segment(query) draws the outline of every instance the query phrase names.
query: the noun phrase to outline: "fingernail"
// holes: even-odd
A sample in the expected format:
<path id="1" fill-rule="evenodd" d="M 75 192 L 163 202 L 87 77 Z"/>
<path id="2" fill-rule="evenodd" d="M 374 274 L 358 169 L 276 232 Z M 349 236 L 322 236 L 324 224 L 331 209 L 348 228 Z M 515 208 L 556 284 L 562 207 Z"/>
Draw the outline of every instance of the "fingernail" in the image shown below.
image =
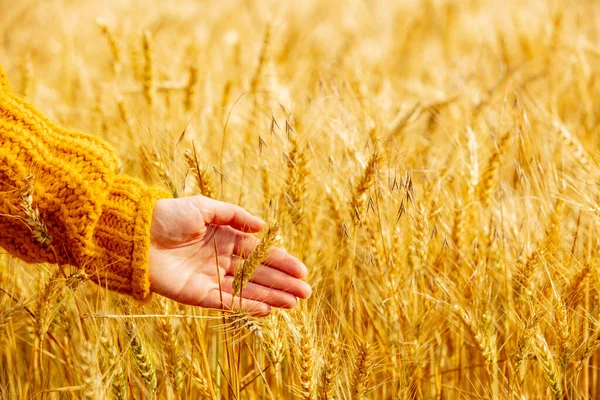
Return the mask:
<path id="1" fill-rule="evenodd" d="M 303 285 L 304 287 L 303 292 L 306 293 L 304 299 L 307 299 L 311 297 L 312 295 L 312 288 L 308 283 L 304 282 L 303 281 Z"/>
<path id="2" fill-rule="evenodd" d="M 302 263 L 301 262 L 302 267 L 301 270 L 302 268 L 301 274 L 301 278 L 306 278 L 308 275 L 308 269 L 306 265 Z"/>
<path id="3" fill-rule="evenodd" d="M 259 316 L 268 316 L 271 312 L 271 307 L 269 306 L 265 306 L 267 307 L 260 307 L 259 312 Z"/>

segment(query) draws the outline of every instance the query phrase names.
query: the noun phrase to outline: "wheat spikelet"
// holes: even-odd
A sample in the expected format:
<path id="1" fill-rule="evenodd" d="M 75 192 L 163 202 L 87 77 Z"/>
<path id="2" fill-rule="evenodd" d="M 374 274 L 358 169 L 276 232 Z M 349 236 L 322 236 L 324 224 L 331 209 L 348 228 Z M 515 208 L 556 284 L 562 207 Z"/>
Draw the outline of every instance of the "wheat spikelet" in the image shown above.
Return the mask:
<path id="1" fill-rule="evenodd" d="M 587 152 L 580 142 L 562 123 L 558 121 L 554 121 L 553 125 L 558 131 L 559 136 L 566 145 L 572 152 L 575 158 L 584 169 L 588 173 L 592 172 L 592 167 L 593 165 L 589 157 Z"/>
<path id="2" fill-rule="evenodd" d="M 271 179 L 268 167 L 265 165 L 261 165 L 261 179 L 264 203 L 268 206 L 271 205 L 272 199 L 272 194 Z"/>
<path id="3" fill-rule="evenodd" d="M 278 368 L 285 358 L 284 343 L 283 333 L 278 321 L 276 314 L 272 314 L 267 320 L 264 331 L 265 332 L 264 337 L 261 337 L 261 341 L 265 352 L 272 365 Z"/>
<path id="4" fill-rule="evenodd" d="M 360 400 L 365 398 L 367 390 L 368 390 L 372 364 L 370 349 L 369 344 L 361 344 L 355 359 L 352 387 L 352 400 Z"/>
<path id="5" fill-rule="evenodd" d="M 235 297 L 252 278 L 255 269 L 267 258 L 269 250 L 272 247 L 276 240 L 279 229 L 279 225 L 272 225 L 268 230 L 264 237 L 252 252 L 244 261 L 242 266 L 237 268 L 232 285 L 232 297 Z"/>
<path id="6" fill-rule="evenodd" d="M 409 248 L 409 265 L 414 273 L 420 277 L 424 266 L 427 260 L 428 241 L 429 229 L 428 223 L 424 208 L 422 204 L 419 204 L 417 212 L 414 217 L 414 222 L 411 226 L 412 239 Z"/>
<path id="7" fill-rule="evenodd" d="M 32 94 L 34 85 L 33 78 L 33 68 L 30 55 L 26 55 L 23 60 L 20 66 L 21 72 L 21 83 L 20 92 L 23 98 L 30 98 Z"/>
<path id="8" fill-rule="evenodd" d="M 552 354 L 545 338 L 540 332 L 537 332 L 534 338 L 534 343 L 533 348 L 538 362 L 542 370 L 543 374 L 551 393 L 555 399 L 561 399 L 563 395 L 560 372 L 555 360 Z"/>
<path id="9" fill-rule="evenodd" d="M 184 107 L 185 111 L 189 113 L 195 109 L 197 94 L 198 90 L 199 76 L 199 72 L 197 66 L 191 64 L 188 69 L 188 82 L 186 88 Z"/>
<path id="10" fill-rule="evenodd" d="M 563 293 L 561 297 L 564 299 L 566 307 L 570 309 L 574 309 L 583 301 L 584 291 L 586 283 L 590 280 L 590 276 L 592 272 L 591 264 L 587 263 L 570 279 L 569 283 L 562 293 Z"/>
<path id="11" fill-rule="evenodd" d="M 256 93 L 260 87 L 263 77 L 263 72 L 269 55 L 271 43 L 272 28 L 269 23 L 266 27 L 263 38 L 257 66 L 251 80 L 250 87 L 250 93 Z"/>
<path id="12" fill-rule="evenodd" d="M 46 225 L 41 219 L 40 212 L 33 204 L 33 197 L 35 189 L 35 180 L 33 175 L 30 174 L 25 178 L 24 183 L 25 187 L 21 195 L 20 205 L 25 216 L 24 221 L 30 229 L 36 241 L 43 245 L 52 243 L 52 235 L 50 234 Z"/>
<path id="13" fill-rule="evenodd" d="M 232 327 L 245 330 L 250 334 L 256 337 L 260 342 L 264 342 L 264 336 L 262 327 L 257 323 L 255 319 L 248 314 L 243 313 L 238 315 L 231 315 L 230 319 L 232 323 Z"/>
<path id="14" fill-rule="evenodd" d="M 152 150 L 147 150 L 143 145 L 140 149 L 142 156 L 151 166 L 151 170 L 155 172 L 158 177 L 163 183 L 171 192 L 174 198 L 179 197 L 177 188 L 171 178 L 169 171 L 165 162 L 162 156 L 156 151 Z"/>
<path id="15" fill-rule="evenodd" d="M 576 375 L 579 375 L 580 371 L 586 366 L 590 359 L 600 348 L 600 325 L 596 324 L 596 328 L 594 332 L 587 338 L 579 352 L 576 367 Z"/>
<path id="16" fill-rule="evenodd" d="M 453 307 L 475 341 L 484 358 L 487 371 L 490 377 L 494 377 L 497 371 L 497 363 L 498 361 L 495 337 L 486 332 L 472 317 L 471 314 L 462 307 L 457 304 Z"/>
<path id="17" fill-rule="evenodd" d="M 342 243 L 344 236 L 345 225 L 343 213 L 339 205 L 343 203 L 338 197 L 334 190 L 327 188 L 327 200 L 329 207 L 330 211 L 330 215 L 333 221 L 333 226 L 335 227 L 335 231 L 338 243 Z"/>
<path id="18" fill-rule="evenodd" d="M 131 67 L 133 76 L 136 80 L 143 80 L 143 71 L 142 64 L 140 60 L 141 56 L 139 48 L 139 38 L 134 37 L 129 41 L 129 45 L 128 45 L 131 63 Z"/>
<path id="19" fill-rule="evenodd" d="M 133 130 L 133 126 L 131 120 L 131 116 L 124 102 L 124 98 L 120 95 L 116 97 L 117 108 L 118 106 L 119 115 L 127 130 L 128 135 L 131 140 L 134 140 Z"/>
<path id="20" fill-rule="evenodd" d="M 288 212 L 292 219 L 293 224 L 297 223 L 302 219 L 303 207 L 302 203 L 305 196 L 306 188 L 306 180 L 308 176 L 307 160 L 304 147 L 300 145 L 295 133 L 291 133 L 289 139 L 292 146 L 290 151 L 286 158 L 287 164 L 287 174 L 285 190 Z"/>
<path id="21" fill-rule="evenodd" d="M 81 363 L 79 364 L 82 374 L 82 382 L 85 387 L 82 392 L 82 398 L 87 399 L 97 399 L 102 397 L 100 384 L 102 380 L 101 381 L 96 355 L 96 350 L 92 344 L 89 341 L 85 340 L 81 343 L 80 356 L 81 354 Z"/>
<path id="22" fill-rule="evenodd" d="M 205 399 L 212 398 L 211 392 L 209 388 L 209 385 L 202 370 L 199 365 L 188 357 L 187 362 L 188 366 L 188 370 L 191 371 L 191 377 L 195 387 L 197 388 L 200 394 L 201 398 Z"/>
<path id="23" fill-rule="evenodd" d="M 135 366 L 149 394 L 154 398 L 157 386 L 156 370 L 153 362 L 150 357 L 144 344 L 139 335 L 135 326 L 130 322 L 126 322 L 126 328 L 130 341 L 130 352 Z"/>
<path id="24" fill-rule="evenodd" d="M 462 202 L 458 201 L 455 207 L 455 213 L 454 222 L 451 235 L 452 241 L 455 245 L 459 253 L 466 248 L 466 231 L 465 222 L 466 216 L 465 209 Z"/>
<path id="25" fill-rule="evenodd" d="M 310 336 L 306 325 L 303 325 L 300 330 L 299 355 L 299 368 L 301 389 L 300 398 L 307 400 L 313 400 L 315 396 L 314 397 L 313 365 L 313 348 L 310 340 Z"/>
<path id="26" fill-rule="evenodd" d="M 514 360 L 516 368 L 519 368 L 524 359 L 530 355 L 533 343 L 533 339 L 539 327 L 539 322 L 543 314 L 543 313 L 536 309 L 531 316 L 527 320 L 520 332 L 520 336 L 517 342 Z"/>
<path id="27" fill-rule="evenodd" d="M 155 100 L 155 88 L 153 64 L 152 55 L 152 37 L 150 31 L 145 31 L 143 37 L 143 50 L 144 60 L 143 77 L 142 79 L 144 95 L 149 108 L 152 110 Z"/>
<path id="28" fill-rule="evenodd" d="M 554 308 L 555 330 L 557 331 L 559 352 L 561 363 L 561 367 L 564 368 L 570 360 L 572 348 L 571 331 L 570 325 L 567 313 L 567 309 L 561 297 L 557 293 Z"/>
<path id="29" fill-rule="evenodd" d="M 543 253 L 536 251 L 532 251 L 524 261 L 520 260 L 517 267 L 517 271 L 514 278 L 513 289 L 515 292 L 515 298 L 520 299 L 524 294 L 527 298 L 531 296 L 531 279 L 540 260 Z"/>
<path id="30" fill-rule="evenodd" d="M 119 73 L 121 65 L 121 51 L 120 46 L 116 37 L 113 31 L 102 18 L 95 19 L 97 24 L 108 43 L 111 51 L 113 64 L 113 70 L 115 74 Z"/>
<path id="31" fill-rule="evenodd" d="M 231 99 L 231 93 L 233 88 L 233 84 L 232 80 L 228 80 L 223 87 L 223 89 L 221 95 L 220 107 L 221 111 L 221 120 L 225 120 L 226 116 L 227 116 L 229 104 Z"/>
<path id="32" fill-rule="evenodd" d="M 381 154 L 376 150 L 371 156 L 360 178 L 355 187 L 354 193 L 350 203 L 351 208 L 354 215 L 355 223 L 361 222 L 364 209 L 368 199 L 368 193 L 375 183 L 376 175 L 381 158 Z"/>
<path id="33" fill-rule="evenodd" d="M 338 334 L 335 332 L 329 340 L 327 350 L 327 354 L 322 367 L 319 389 L 318 400 L 336 400 L 336 383 L 339 366 L 339 341 Z"/>
<path id="34" fill-rule="evenodd" d="M 563 200 L 559 197 L 556 201 L 553 208 L 551 216 L 550 221 L 546 230 L 546 236 L 545 247 L 555 247 L 560 240 L 561 226 L 561 222 L 564 212 L 566 206 Z"/>
<path id="35" fill-rule="evenodd" d="M 104 350 L 104 355 L 103 362 L 106 375 L 110 377 L 109 381 L 112 389 L 113 398 L 118 399 L 127 399 L 127 383 L 120 360 L 120 355 L 117 351 L 117 347 L 113 341 L 110 333 L 105 325 L 100 334 L 99 340 Z"/>
<path id="36" fill-rule="evenodd" d="M 50 322 L 49 317 L 50 317 L 49 312 L 52 300 L 62 291 L 63 287 L 59 278 L 58 274 L 53 274 L 39 293 L 36 299 L 35 308 L 35 333 L 41 340 L 46 333 Z"/>
<path id="37" fill-rule="evenodd" d="M 48 312 L 51 306 L 51 300 L 56 293 L 62 289 L 59 284 L 57 275 L 53 275 L 44 286 L 36 299 L 33 324 L 34 332 L 34 353 L 33 357 L 34 377 L 36 385 L 40 383 L 42 379 L 42 359 L 45 336 L 48 331 L 50 320 Z"/>
<path id="38" fill-rule="evenodd" d="M 271 42 L 271 25 L 268 23 L 263 36 L 262 44 L 256 68 L 251 78 L 249 91 L 252 95 L 252 102 L 250 112 L 251 123 L 255 125 L 258 118 L 258 111 L 259 101 L 258 92 L 262 89 L 263 81 L 265 73 L 264 72 L 269 57 Z M 225 101 L 229 96 L 229 91 L 231 90 L 226 84 L 222 98 L 222 105 Z M 248 135 L 250 131 L 248 128 L 245 133 Z"/>
<path id="39" fill-rule="evenodd" d="M 197 184 L 201 194 L 204 196 L 215 199 L 217 198 L 217 194 L 214 181 L 212 177 L 206 169 L 206 168 L 199 163 L 197 152 L 194 143 L 192 152 L 189 149 L 185 151 L 184 156 L 189 169 L 194 175 Z"/>
<path id="40" fill-rule="evenodd" d="M 498 172 L 500 165 L 501 158 L 507 147 L 511 136 L 508 130 L 502 137 L 489 159 L 483 175 L 481 179 L 480 200 L 482 204 L 489 206 L 489 202 L 491 199 L 492 193 L 498 182 Z"/>
<path id="41" fill-rule="evenodd" d="M 168 317 L 163 318 L 157 318 L 158 330 L 162 338 L 164 346 L 164 358 L 166 366 L 167 375 L 172 387 L 174 394 L 176 398 L 181 398 L 183 389 L 183 372 L 181 366 L 181 361 L 177 341 L 177 335 Z M 166 300 L 160 299 L 159 303 L 161 314 L 168 314 L 168 309 Z"/>

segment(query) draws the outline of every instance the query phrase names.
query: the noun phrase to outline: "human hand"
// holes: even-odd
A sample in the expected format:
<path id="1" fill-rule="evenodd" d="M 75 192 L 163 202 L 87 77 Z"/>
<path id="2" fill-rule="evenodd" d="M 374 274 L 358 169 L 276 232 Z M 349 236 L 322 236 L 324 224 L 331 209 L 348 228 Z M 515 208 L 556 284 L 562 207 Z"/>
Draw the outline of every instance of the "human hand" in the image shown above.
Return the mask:
<path id="1" fill-rule="evenodd" d="M 154 209 L 151 230 L 151 245 L 149 253 L 149 270 L 151 291 L 184 304 L 219 309 L 229 309 L 231 305 L 238 308 L 240 301 L 238 296 L 232 303 L 232 285 L 236 269 L 243 264 L 243 259 L 253 251 L 259 240 L 248 233 L 257 233 L 265 226 L 264 222 L 236 205 L 218 201 L 202 196 L 158 200 Z M 311 287 L 301 279 L 307 276 L 307 268 L 299 260 L 280 249 L 272 249 L 266 261 L 257 267 L 251 281 L 242 289 L 242 309 L 261 316 L 269 315 L 271 307 L 292 308 L 297 304 L 297 297 L 305 299 L 311 295 Z"/>

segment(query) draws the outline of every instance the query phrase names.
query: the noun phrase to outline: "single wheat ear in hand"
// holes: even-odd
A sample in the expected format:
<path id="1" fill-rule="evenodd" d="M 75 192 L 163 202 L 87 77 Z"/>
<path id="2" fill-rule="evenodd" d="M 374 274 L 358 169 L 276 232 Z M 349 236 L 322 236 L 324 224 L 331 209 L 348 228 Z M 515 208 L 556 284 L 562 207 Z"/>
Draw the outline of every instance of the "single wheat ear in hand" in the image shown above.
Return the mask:
<path id="1" fill-rule="evenodd" d="M 277 234 L 279 230 L 279 225 L 275 225 L 270 227 L 262 240 L 254 250 L 243 263 L 242 267 L 237 269 L 234 280 L 232 285 L 233 289 L 233 297 L 239 294 L 242 289 L 252 278 L 257 266 L 266 260 L 268 255 L 269 250 L 275 243 Z"/>

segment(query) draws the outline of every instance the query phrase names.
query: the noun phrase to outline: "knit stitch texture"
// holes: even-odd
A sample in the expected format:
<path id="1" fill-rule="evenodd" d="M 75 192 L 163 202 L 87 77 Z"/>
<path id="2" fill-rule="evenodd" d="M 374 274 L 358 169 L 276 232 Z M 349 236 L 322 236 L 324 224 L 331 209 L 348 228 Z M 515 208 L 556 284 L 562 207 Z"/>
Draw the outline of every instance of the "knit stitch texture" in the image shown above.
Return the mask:
<path id="1" fill-rule="evenodd" d="M 65 130 L 57 127 L 32 106 L 9 91 L 6 76 L 0 66 L 0 246 L 14 256 L 31 263 L 47 262 L 84 268 L 93 281 L 109 289 L 132 296 L 139 301 L 147 301 L 151 295 L 148 271 L 148 259 L 152 213 L 157 198 L 168 197 L 167 191 L 151 188 L 135 178 L 117 175 L 117 157 L 104 142 L 90 135 Z M 51 237 L 49 241 L 40 240 L 32 228 L 23 205 L 24 195 L 28 196 L 32 208 L 39 211 L 39 219 Z"/>

